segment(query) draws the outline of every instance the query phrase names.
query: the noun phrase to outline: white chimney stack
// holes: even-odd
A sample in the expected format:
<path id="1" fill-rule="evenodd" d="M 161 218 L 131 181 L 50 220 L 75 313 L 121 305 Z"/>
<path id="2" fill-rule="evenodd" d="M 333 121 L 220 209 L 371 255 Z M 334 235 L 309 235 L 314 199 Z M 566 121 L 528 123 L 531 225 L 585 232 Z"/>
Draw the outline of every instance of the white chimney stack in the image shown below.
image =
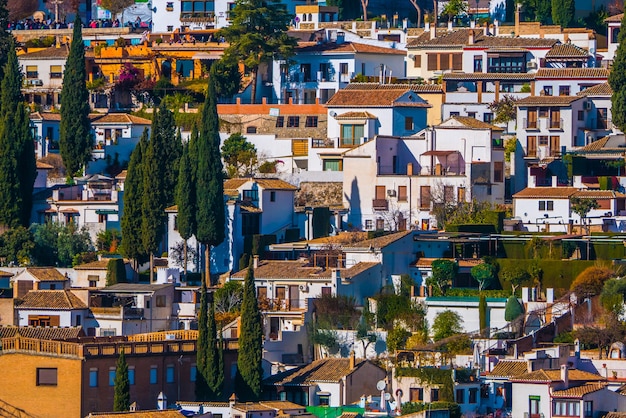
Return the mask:
<path id="1" fill-rule="evenodd" d="M 162 392 L 160 392 L 157 399 L 157 405 L 159 410 L 166 410 L 167 408 L 167 396 Z"/>
<path id="2" fill-rule="evenodd" d="M 561 365 L 561 380 L 563 381 L 565 389 L 569 387 L 569 375 L 568 366 L 566 365 Z"/>
<path id="3" fill-rule="evenodd" d="M 259 262 L 259 255 L 253 255 L 253 268 L 256 270 L 258 268 Z"/>

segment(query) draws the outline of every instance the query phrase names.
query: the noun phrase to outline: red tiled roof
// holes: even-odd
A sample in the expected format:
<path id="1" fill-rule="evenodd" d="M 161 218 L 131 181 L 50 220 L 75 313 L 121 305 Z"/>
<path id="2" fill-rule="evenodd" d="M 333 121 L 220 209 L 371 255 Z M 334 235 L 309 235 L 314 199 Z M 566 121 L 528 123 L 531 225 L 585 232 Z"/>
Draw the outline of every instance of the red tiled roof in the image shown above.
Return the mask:
<path id="1" fill-rule="evenodd" d="M 579 96 L 531 96 L 515 101 L 515 105 L 520 107 L 529 106 L 568 106 L 575 101 L 582 98 Z"/>
<path id="2" fill-rule="evenodd" d="M 593 96 L 613 96 L 613 91 L 611 87 L 608 82 L 604 83 L 598 84 L 587 88 L 578 93 L 579 96 L 586 96 L 584 97 Z"/>
<path id="3" fill-rule="evenodd" d="M 550 59 L 565 58 L 586 58 L 589 56 L 589 52 L 573 44 L 565 43 L 567 44 L 557 44 L 552 47 L 546 54 L 546 58 Z"/>
<path id="4" fill-rule="evenodd" d="M 511 377 L 511 381 L 516 382 L 535 382 L 539 383 L 546 382 L 553 382 L 562 381 L 561 376 L 561 370 L 547 370 L 541 369 L 518 376 Z M 568 381 L 577 381 L 594 382 L 607 380 L 605 378 L 599 375 L 575 369 L 568 369 Z"/>
<path id="5" fill-rule="evenodd" d="M 488 377 L 507 377 L 520 376 L 527 373 L 528 369 L 526 361 L 500 360 L 494 367 L 490 373 L 488 373 Z"/>
<path id="6" fill-rule="evenodd" d="M 392 48 L 389 48 L 372 45 L 353 42 L 345 42 L 341 43 L 329 42 L 321 43 L 301 42 L 298 47 L 297 51 L 300 55 L 301 53 L 314 52 L 349 53 L 379 54 L 390 55 L 406 55 L 406 51 Z"/>
<path id="7" fill-rule="evenodd" d="M 531 188 L 526 188 L 517 193 L 513 195 L 513 198 L 542 198 L 546 197 L 554 198 L 569 199 L 578 189 L 574 187 L 533 187 Z"/>
<path id="8" fill-rule="evenodd" d="M 16 305 L 16 309 L 27 309 L 31 308 L 42 309 L 83 309 L 87 308 L 86 304 L 70 291 L 68 290 L 30 290 L 22 299 L 22 304 Z"/>
<path id="9" fill-rule="evenodd" d="M 573 387 L 567 389 L 554 391 L 552 394 L 552 398 L 575 398 L 582 399 L 584 395 L 598 391 L 607 387 L 607 383 L 604 382 L 600 383 L 588 383 L 584 385 Z"/>
<path id="10" fill-rule="evenodd" d="M 604 79 L 608 78 L 609 70 L 604 68 L 540 68 L 537 72 L 535 76 L 536 79 L 545 78 L 555 78 L 562 79 L 566 78 L 577 79 L 581 78 Z"/>
<path id="11" fill-rule="evenodd" d="M 605 19 L 605 22 L 621 22 L 624 16 L 624 12 L 620 14 L 614 15 L 609 17 Z"/>

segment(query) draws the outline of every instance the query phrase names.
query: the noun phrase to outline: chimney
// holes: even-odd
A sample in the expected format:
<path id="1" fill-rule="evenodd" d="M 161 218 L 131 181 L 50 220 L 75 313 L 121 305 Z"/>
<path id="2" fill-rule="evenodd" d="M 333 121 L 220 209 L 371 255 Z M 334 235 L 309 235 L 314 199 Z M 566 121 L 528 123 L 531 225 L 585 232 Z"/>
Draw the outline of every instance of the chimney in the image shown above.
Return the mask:
<path id="1" fill-rule="evenodd" d="M 470 29 L 474 29 L 475 27 L 475 22 L 476 24 L 475 20 L 471 20 L 470 23 Z"/>
<path id="2" fill-rule="evenodd" d="M 499 36 L 499 22 L 496 18 L 494 21 L 494 34 L 495 36 Z"/>
<path id="3" fill-rule="evenodd" d="M 424 30 L 425 32 L 429 32 L 430 30 L 430 22 L 425 22 Z"/>
<path id="4" fill-rule="evenodd" d="M 568 388 L 569 386 L 569 377 L 568 366 L 566 365 L 561 365 L 561 370 L 560 368 L 561 374 L 561 379 L 564 383 L 564 388 Z"/>
<path id="5" fill-rule="evenodd" d="M 258 268 L 259 260 L 259 255 L 253 255 L 253 268 L 256 269 Z"/>
<path id="6" fill-rule="evenodd" d="M 337 283 L 341 281 L 341 273 L 340 269 L 336 268 L 331 270 L 331 277 L 334 282 Z"/>
<path id="7" fill-rule="evenodd" d="M 580 359 L 580 341 L 581 340 L 577 339 L 574 341 L 575 351 L 575 355 L 576 359 Z"/>
<path id="8" fill-rule="evenodd" d="M 488 25 L 486 21 L 483 28 L 483 32 L 484 36 L 489 36 L 489 34 Z"/>
<path id="9" fill-rule="evenodd" d="M 430 38 L 431 40 L 435 38 L 436 36 L 436 28 L 433 24 L 430 28 Z"/>
<path id="10" fill-rule="evenodd" d="M 233 392 L 231 396 L 229 398 L 229 404 L 230 408 L 233 408 L 237 402 L 238 400 L 238 399 L 235 393 Z"/>
<path id="11" fill-rule="evenodd" d="M 470 29 L 469 34 L 468 41 L 468 45 L 473 45 L 474 43 L 474 33 L 473 29 Z"/>
<path id="12" fill-rule="evenodd" d="M 131 412 L 135 412 L 138 411 L 138 407 L 137 402 L 133 402 L 129 407 L 129 411 Z"/>
<path id="13" fill-rule="evenodd" d="M 412 163 L 408 163 L 407 166 L 407 176 L 412 176 L 413 174 L 413 165 Z"/>
<path id="14" fill-rule="evenodd" d="M 453 29 L 453 23 L 450 19 L 448 22 L 448 31 L 452 31 Z"/>
<path id="15" fill-rule="evenodd" d="M 353 349 L 350 353 L 349 362 L 349 368 L 350 370 L 354 369 L 355 365 L 355 353 Z"/>
<path id="16" fill-rule="evenodd" d="M 160 392 L 157 399 L 157 408 L 160 410 L 166 410 L 167 408 L 167 396 L 162 392 Z"/>
<path id="17" fill-rule="evenodd" d="M 553 187 L 557 187 L 558 185 L 558 177 L 556 176 L 552 176 L 551 181 L 551 186 Z"/>

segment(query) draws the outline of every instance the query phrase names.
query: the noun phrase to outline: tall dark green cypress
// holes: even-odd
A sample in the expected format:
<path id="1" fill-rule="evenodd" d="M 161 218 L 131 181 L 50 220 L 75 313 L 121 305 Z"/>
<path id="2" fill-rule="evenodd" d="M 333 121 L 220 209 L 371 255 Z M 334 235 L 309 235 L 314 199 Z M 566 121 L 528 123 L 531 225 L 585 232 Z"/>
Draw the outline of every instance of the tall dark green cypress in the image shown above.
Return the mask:
<path id="1" fill-rule="evenodd" d="M 130 385 L 128 367 L 125 357 L 124 350 L 122 350 L 118 358 L 114 383 L 114 402 L 113 411 L 117 412 L 124 411 L 128 411 L 130 408 Z"/>
<path id="2" fill-rule="evenodd" d="M 143 190 L 143 170 L 142 166 L 143 158 L 143 154 L 148 145 L 148 132 L 146 128 L 141 137 L 139 142 L 131 154 L 124 185 L 123 200 L 123 213 L 121 221 L 122 238 L 121 249 L 124 255 L 137 261 L 146 255 L 143 245 L 142 236 L 142 212 Z"/>
<path id="3" fill-rule="evenodd" d="M 217 344 L 217 330 L 215 316 L 214 302 L 212 299 L 209 303 L 208 319 L 207 324 L 208 333 L 207 344 L 208 348 L 207 355 L 207 381 L 213 397 L 217 398 L 221 393 L 221 389 L 219 381 L 219 356 Z"/>
<path id="4" fill-rule="evenodd" d="M 237 373 L 237 386 L 240 398 L 249 401 L 253 401 L 259 398 L 261 391 L 261 385 L 263 373 L 262 368 L 262 350 L 263 340 L 261 315 L 258 306 L 255 284 L 253 265 L 250 263 L 245 277 L 243 298 L 241 312 L 241 320 L 239 341 L 239 345 L 242 349 L 238 350 Z"/>
<path id="5" fill-rule="evenodd" d="M 196 400 L 210 400 L 211 393 L 207 377 L 209 350 L 208 340 L 209 335 L 208 318 L 208 298 L 206 285 L 203 281 L 201 287 L 200 304 L 198 314 L 198 334 L 196 356 L 196 365 L 197 369 L 195 387 Z"/>
<path id="6" fill-rule="evenodd" d="M 188 268 L 187 264 L 188 242 L 189 238 L 195 233 L 195 216 L 196 212 L 195 201 L 196 197 L 195 192 L 195 182 L 193 176 L 193 170 L 189 153 L 190 143 L 184 145 L 182 154 L 179 165 L 178 180 L 176 195 L 176 202 L 178 210 L 177 215 L 177 221 L 178 231 L 184 241 L 184 249 L 183 253 L 184 267 L 184 274 L 186 275 Z"/>
<path id="7" fill-rule="evenodd" d="M 0 81 L 4 75 L 4 68 L 10 48 L 10 40 L 12 39 L 12 35 L 7 31 L 9 19 L 8 18 L 7 0 L 0 0 Z"/>
<path id="8" fill-rule="evenodd" d="M 219 122 L 216 103 L 217 103 L 214 81 L 210 76 L 202 118 L 202 122 L 197 145 L 196 191 L 197 195 L 197 226 L 196 239 L 205 246 L 204 257 L 206 282 L 210 284 L 210 254 L 211 246 L 219 245 L 224 241 L 225 235 L 224 229 L 225 219 L 223 188 L 223 168 L 219 146 L 220 142 L 219 133 Z"/>
<path id="9" fill-rule="evenodd" d="M 60 139 L 59 143 L 60 151 L 69 181 L 73 176 L 78 175 L 90 159 L 93 142 L 89 117 L 90 108 L 88 91 L 86 87 L 86 69 L 84 45 L 82 37 L 82 23 L 78 13 L 74 23 L 71 46 L 63 76 L 63 85 L 61 93 L 61 106 Z"/>
<path id="10" fill-rule="evenodd" d="M 611 98 L 612 108 L 612 121 L 622 132 L 626 132 L 626 13 L 621 22 L 620 31 L 618 37 L 619 45 L 614 58 L 612 69 L 609 75 L 608 81 L 613 93 Z"/>
<path id="11" fill-rule="evenodd" d="M 9 41 L 9 50 L 0 85 L 0 137 L 0 192 L 3 197 L 0 207 L 0 223 L 8 227 L 20 225 L 28 226 L 32 204 L 32 196 L 33 186 L 36 175 L 36 163 L 28 113 L 25 106 L 21 92 L 22 75 L 19 66 L 12 37 Z"/>

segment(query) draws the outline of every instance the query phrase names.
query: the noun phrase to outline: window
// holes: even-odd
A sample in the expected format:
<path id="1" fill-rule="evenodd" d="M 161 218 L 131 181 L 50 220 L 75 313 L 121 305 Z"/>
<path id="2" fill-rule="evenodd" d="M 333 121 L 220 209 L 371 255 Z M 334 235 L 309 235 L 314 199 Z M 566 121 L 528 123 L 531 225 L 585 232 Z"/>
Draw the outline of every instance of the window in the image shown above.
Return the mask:
<path id="1" fill-rule="evenodd" d="M 128 370 L 128 376 L 129 384 L 131 385 L 135 385 L 135 370 L 133 366 L 130 366 Z"/>
<path id="2" fill-rule="evenodd" d="M 476 388 L 470 388 L 469 391 L 469 404 L 476 404 L 477 402 L 477 395 L 478 389 Z"/>
<path id="3" fill-rule="evenodd" d="M 405 117 L 405 130 L 409 131 L 414 129 L 414 126 L 413 117 Z"/>
<path id="4" fill-rule="evenodd" d="M 570 86 L 559 86 L 559 96 L 569 96 L 570 94 Z"/>
<path id="5" fill-rule="evenodd" d="M 539 201 L 538 204 L 538 210 L 543 211 L 545 211 L 546 206 L 545 205 L 545 201 Z"/>
<path id="6" fill-rule="evenodd" d="M 89 280 L 89 287 L 92 288 L 97 287 L 98 282 L 97 278 L 96 280 Z"/>
<path id="7" fill-rule="evenodd" d="M 439 401 L 439 389 L 437 388 L 431 388 L 431 396 L 430 402 Z"/>
<path id="8" fill-rule="evenodd" d="M 360 145 L 360 141 L 364 134 L 364 125 L 358 124 L 345 124 L 341 126 L 341 146 L 355 146 Z"/>
<path id="9" fill-rule="evenodd" d="M 107 214 L 98 214 L 98 223 L 105 223 L 107 220 Z"/>
<path id="10" fill-rule="evenodd" d="M 174 11 L 174 7 L 173 2 L 166 2 L 166 11 L 170 12 Z"/>
<path id="11" fill-rule="evenodd" d="M 580 401 L 553 400 L 553 416 L 580 416 Z"/>
<path id="12" fill-rule="evenodd" d="M 548 136 L 539 136 L 538 141 L 538 143 L 540 146 L 544 146 L 548 145 Z"/>
<path id="13" fill-rule="evenodd" d="M 258 190 L 244 190 L 243 193 L 243 200 L 246 201 L 251 201 L 255 202 L 259 200 L 258 195 Z"/>
<path id="14" fill-rule="evenodd" d="M 345 75 L 349 74 L 348 73 L 348 63 L 340 63 L 340 74 Z"/>
<path id="15" fill-rule="evenodd" d="M 286 299 L 286 287 L 277 287 L 276 290 L 276 299 L 280 299 L 282 300 Z"/>
<path id="16" fill-rule="evenodd" d="M 499 54 L 488 54 L 488 68 L 487 72 L 492 73 L 522 73 L 526 72 L 526 63 L 525 54 L 503 53 Z"/>
<path id="17" fill-rule="evenodd" d="M 579 110 L 577 113 L 577 120 L 580 121 L 584 121 L 584 112 L 583 110 Z"/>
<path id="18" fill-rule="evenodd" d="M 467 116 L 471 118 L 474 118 L 475 120 L 476 116 L 476 112 L 468 112 Z"/>
<path id="19" fill-rule="evenodd" d="M 430 209 L 430 203 L 431 198 L 430 193 L 430 186 L 421 186 L 420 189 L 420 208 L 423 209 Z"/>
<path id="20" fill-rule="evenodd" d="M 466 199 L 465 198 L 466 193 L 465 187 L 458 187 L 457 190 L 457 202 L 465 202 Z"/>
<path id="21" fill-rule="evenodd" d="M 331 295 L 332 293 L 332 288 L 330 287 L 322 287 L 321 292 L 322 296 L 327 295 Z"/>
<path id="22" fill-rule="evenodd" d="M 536 108 L 529 108 L 528 111 L 528 118 L 526 126 L 526 129 L 536 129 L 538 128 L 537 119 L 538 113 Z"/>
<path id="23" fill-rule="evenodd" d="M 57 368 L 37 368 L 36 371 L 37 380 L 36 381 L 37 386 L 57 386 Z"/>
<path id="24" fill-rule="evenodd" d="M 249 134 L 256 134 L 257 132 L 257 127 L 255 126 L 248 126 L 246 129 L 246 133 Z"/>
<path id="25" fill-rule="evenodd" d="M 408 200 L 407 191 L 407 186 L 399 186 L 398 189 L 398 201 L 406 202 Z"/>
<path id="26" fill-rule="evenodd" d="M 585 418 L 589 418 L 593 416 L 593 401 L 584 401 L 584 416 Z"/>
<path id="27" fill-rule="evenodd" d="M 455 400 L 457 404 L 463 404 L 465 400 L 465 390 L 463 389 L 457 389 L 456 392 Z"/>
<path id="28" fill-rule="evenodd" d="M 75 326 L 77 326 L 77 327 L 82 325 L 82 317 L 81 315 L 77 315 L 75 318 Z"/>
<path id="29" fill-rule="evenodd" d="M 175 366 L 173 365 L 168 365 L 166 369 L 166 383 L 174 383 L 174 376 Z"/>
<path id="30" fill-rule="evenodd" d="M 113 368 L 109 370 L 109 386 L 114 386 L 115 384 L 116 371 L 115 368 Z"/>
<path id="31" fill-rule="evenodd" d="M 501 161 L 497 161 L 495 162 L 494 163 L 494 182 L 503 182 L 504 180 L 504 163 Z"/>
<path id="32" fill-rule="evenodd" d="M 474 72 L 482 72 L 483 59 L 482 56 L 478 55 L 475 55 L 473 60 L 474 64 L 473 66 L 474 68 Z"/>
<path id="33" fill-rule="evenodd" d="M 597 129 L 608 129 L 608 115 L 607 108 L 598 108 L 597 111 Z"/>
<path id="34" fill-rule="evenodd" d="M 287 123 L 287 127 L 292 128 L 298 128 L 299 126 L 299 121 L 300 117 L 298 116 L 289 116 L 288 119 Z"/>
<path id="35" fill-rule="evenodd" d="M 549 113 L 548 108 L 546 107 L 540 107 L 538 111 L 538 114 L 540 118 L 547 118 Z"/>
<path id="36" fill-rule="evenodd" d="M 98 385 L 98 369 L 90 369 L 89 374 L 89 387 L 97 387 Z"/>
<path id="37" fill-rule="evenodd" d="M 409 394 L 410 398 L 410 402 L 420 402 L 424 400 L 423 398 L 424 390 L 423 388 L 410 388 L 410 392 Z"/>
<path id="38" fill-rule="evenodd" d="M 166 295 L 157 295 L 156 298 L 156 307 L 166 307 Z"/>
<path id="39" fill-rule="evenodd" d="M 320 394 L 319 397 L 319 406 L 329 406 L 329 401 L 330 395 L 326 394 Z"/>
<path id="40" fill-rule="evenodd" d="M 546 210 L 549 211 L 553 211 L 554 209 L 554 202 L 552 201 L 546 201 Z"/>
<path id="41" fill-rule="evenodd" d="M 553 87 L 551 86 L 544 86 L 543 91 L 544 95 L 548 96 L 552 96 L 553 94 Z"/>
<path id="42" fill-rule="evenodd" d="M 259 300 L 267 299 L 267 287 L 263 286 L 257 288 L 257 296 Z"/>
<path id="43" fill-rule="evenodd" d="M 29 79 L 34 78 L 34 79 L 38 78 L 38 68 L 35 64 L 35 66 L 31 65 L 27 65 L 26 68 L 26 78 Z"/>
<path id="44" fill-rule="evenodd" d="M 487 112 L 483 114 L 483 121 L 487 123 L 492 123 L 494 118 L 494 117 L 493 113 Z"/>
<path id="45" fill-rule="evenodd" d="M 305 127 L 310 128 L 316 128 L 318 125 L 318 116 L 307 116 L 305 122 Z"/>
<path id="46" fill-rule="evenodd" d="M 153 366 L 150 368 L 149 377 L 149 383 L 152 384 L 157 384 L 158 380 L 158 370 L 157 366 Z"/>
<path id="47" fill-rule="evenodd" d="M 62 65 L 54 65 L 50 66 L 50 78 L 53 79 L 60 79 L 64 76 L 63 75 Z"/>
<path id="48" fill-rule="evenodd" d="M 197 376 L 197 366 L 195 365 L 191 365 L 190 372 L 190 381 L 192 382 L 196 382 Z"/>
<path id="49" fill-rule="evenodd" d="M 274 191 L 270 191 L 270 202 L 275 202 L 276 200 L 276 192 Z"/>
<path id="50" fill-rule="evenodd" d="M 450 117 L 460 116 L 460 112 L 454 111 L 452 112 L 450 112 Z"/>
<path id="51" fill-rule="evenodd" d="M 283 128 L 284 126 L 284 116 L 278 116 L 276 120 L 276 127 L 279 128 Z"/>
<path id="52" fill-rule="evenodd" d="M 371 219 L 366 219 L 365 222 L 365 229 L 367 230 L 371 230 L 373 227 L 373 220 Z"/>
<path id="53" fill-rule="evenodd" d="M 376 230 L 384 230 L 384 220 L 382 219 L 377 219 L 376 222 Z"/>
<path id="54" fill-rule="evenodd" d="M 167 31 L 170 32 L 174 31 L 173 30 L 173 25 L 168 25 L 167 27 Z"/>
<path id="55" fill-rule="evenodd" d="M 531 418 L 538 417 L 540 412 L 540 397 L 538 396 L 533 395 L 529 396 L 529 410 Z"/>
<path id="56" fill-rule="evenodd" d="M 421 55 L 415 55 L 413 60 L 414 62 L 414 68 L 420 68 L 421 66 Z"/>
<path id="57" fill-rule="evenodd" d="M 452 203 L 454 200 L 454 186 L 446 185 L 444 186 L 443 187 L 443 192 L 444 202 L 447 203 Z"/>
<path id="58" fill-rule="evenodd" d="M 343 170 L 342 159 L 324 159 L 323 162 L 323 171 L 341 171 Z"/>

